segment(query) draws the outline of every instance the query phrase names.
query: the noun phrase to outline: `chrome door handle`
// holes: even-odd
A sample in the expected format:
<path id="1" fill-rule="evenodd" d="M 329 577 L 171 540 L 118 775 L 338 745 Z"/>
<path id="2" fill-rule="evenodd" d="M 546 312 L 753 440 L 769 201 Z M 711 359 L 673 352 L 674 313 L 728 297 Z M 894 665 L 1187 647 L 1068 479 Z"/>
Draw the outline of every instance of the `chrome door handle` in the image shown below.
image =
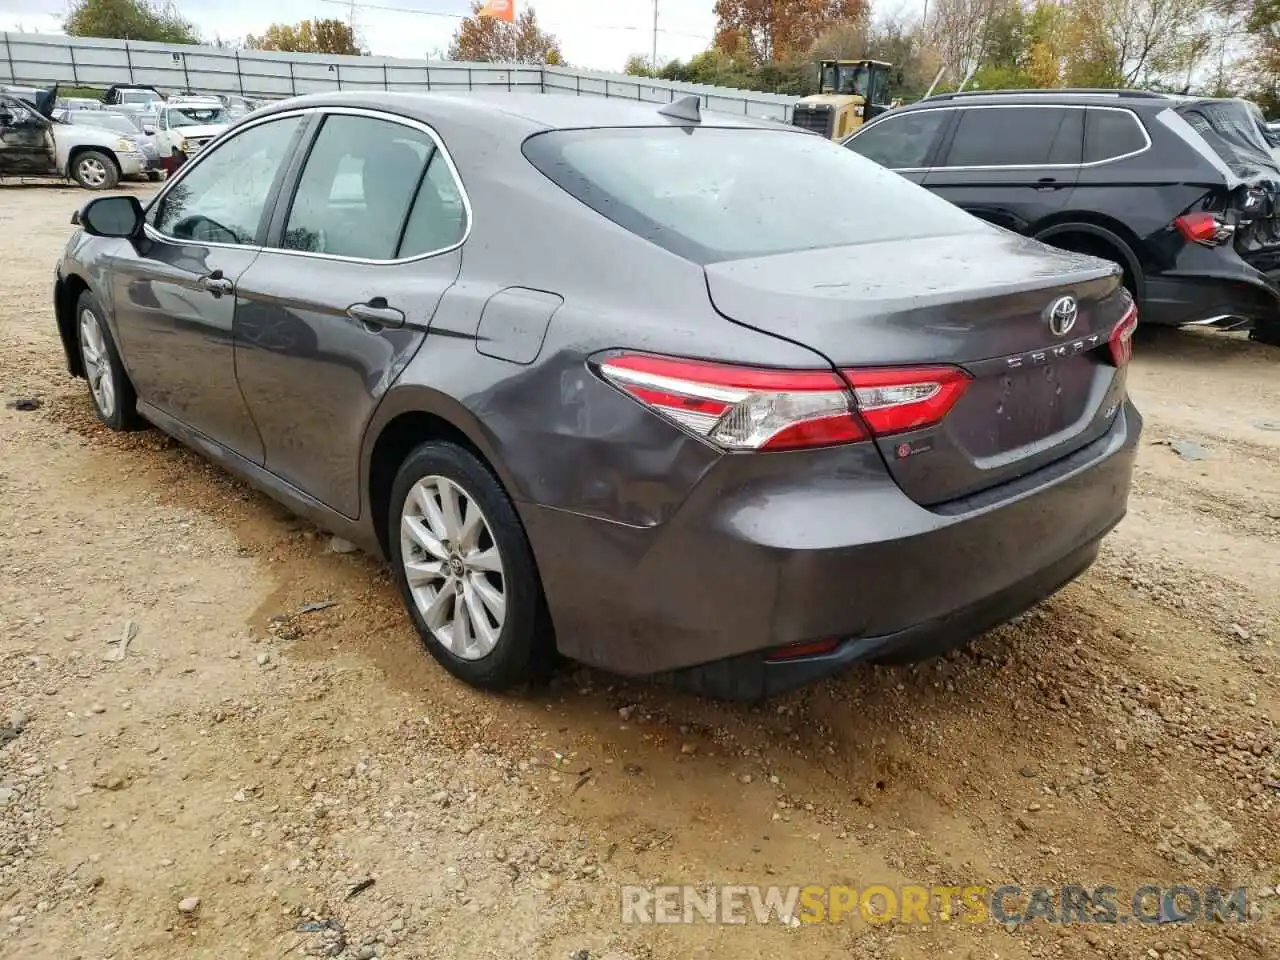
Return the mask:
<path id="1" fill-rule="evenodd" d="M 370 328 L 398 328 L 403 326 L 405 322 L 405 315 L 402 311 L 388 306 L 385 298 L 378 297 L 366 303 L 360 303 L 354 304 L 347 309 L 347 315 L 352 319 Z"/>
<path id="2" fill-rule="evenodd" d="M 224 277 L 221 270 L 216 270 L 209 275 L 201 278 L 201 283 L 204 288 L 216 297 L 234 292 L 234 283 Z"/>

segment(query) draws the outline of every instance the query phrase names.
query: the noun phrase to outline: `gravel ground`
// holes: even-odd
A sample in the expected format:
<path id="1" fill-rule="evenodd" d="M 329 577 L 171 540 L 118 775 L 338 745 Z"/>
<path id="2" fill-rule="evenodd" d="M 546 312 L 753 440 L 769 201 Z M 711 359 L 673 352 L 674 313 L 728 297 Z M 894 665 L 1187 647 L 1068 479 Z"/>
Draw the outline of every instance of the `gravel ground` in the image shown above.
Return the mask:
<path id="1" fill-rule="evenodd" d="M 866 668 L 755 708 L 708 703 L 588 671 L 565 669 L 547 690 L 519 697 L 484 696 L 454 683 L 420 651 L 386 573 L 362 554 L 333 552 L 327 537 L 156 432 L 110 435 L 94 421 L 85 385 L 66 376 L 51 314 L 52 267 L 85 194 L 75 189 L 0 187 L 0 705 L 0 955 L 29 957 L 656 958 L 1259 958 L 1280 956 L 1280 681 L 1280 352 L 1219 333 L 1156 331 L 1142 338 L 1129 380 L 1148 421 L 1130 514 L 1085 578 L 963 652 L 913 668 Z M 977 924 L 623 925 L 618 885 L 655 882 L 797 884 L 1108 884 L 1127 892 L 1144 883 L 1248 885 L 1253 921 L 1243 924 L 1066 926 Z M 42 401 L 35 411 L 7 407 L 19 397 Z"/>

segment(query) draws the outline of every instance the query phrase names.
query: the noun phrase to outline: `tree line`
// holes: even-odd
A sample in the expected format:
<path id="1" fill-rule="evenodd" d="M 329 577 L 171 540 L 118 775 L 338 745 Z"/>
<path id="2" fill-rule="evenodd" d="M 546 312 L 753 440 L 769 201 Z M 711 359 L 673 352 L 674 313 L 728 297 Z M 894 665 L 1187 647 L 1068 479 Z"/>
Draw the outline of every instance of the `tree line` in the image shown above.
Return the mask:
<path id="1" fill-rule="evenodd" d="M 1280 115 L 1280 0 L 929 0 L 924 16 L 875 17 L 869 0 L 715 0 L 716 32 L 710 48 L 689 59 L 657 64 L 635 55 L 624 64 L 628 74 L 797 95 L 817 90 L 816 61 L 826 58 L 870 58 L 892 62 L 890 94 L 910 100 L 921 96 L 940 74 L 940 92 L 965 84 L 970 88 L 1134 87 L 1217 96 L 1243 95 L 1257 102 L 1270 117 Z M 68 35 L 198 44 L 202 38 L 171 0 L 72 0 L 64 25 Z M 478 16 L 481 4 L 473 1 L 470 16 L 461 19 L 447 54 L 453 60 L 564 63 L 558 39 L 539 26 L 534 9 L 527 5 L 512 24 Z M 366 54 L 350 25 L 338 19 L 314 19 L 295 24 L 275 24 L 239 43 L 213 38 L 218 45 L 270 50 L 340 54 Z"/>
<path id="2" fill-rule="evenodd" d="M 817 61 L 826 58 L 871 58 L 894 63 L 889 93 L 909 100 L 922 96 L 941 73 L 937 91 L 955 90 L 960 84 L 979 89 L 1078 87 L 1132 87 L 1215 96 L 1245 96 L 1258 102 L 1271 117 L 1280 114 L 1280 0 L 930 0 L 924 16 L 877 18 L 866 0 L 716 0 L 717 31 L 710 49 L 687 60 L 655 65 L 637 54 L 624 65 L 630 74 L 798 95 L 817 91 Z"/>

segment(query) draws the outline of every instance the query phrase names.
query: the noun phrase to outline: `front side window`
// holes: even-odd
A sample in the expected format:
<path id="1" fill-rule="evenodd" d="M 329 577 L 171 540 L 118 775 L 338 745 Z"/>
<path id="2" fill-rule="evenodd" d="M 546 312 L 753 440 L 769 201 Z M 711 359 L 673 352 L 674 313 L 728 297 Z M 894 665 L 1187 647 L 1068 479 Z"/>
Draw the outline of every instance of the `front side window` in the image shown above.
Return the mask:
<path id="1" fill-rule="evenodd" d="M 282 166 L 288 161 L 291 143 L 301 121 L 300 117 L 286 117 L 249 128 L 212 150 L 168 189 L 151 211 L 152 224 L 161 233 L 179 239 L 228 244 L 255 244 L 272 187 Z"/>
<path id="2" fill-rule="evenodd" d="M 939 165 L 948 167 L 984 167 L 1029 166 L 1080 162 L 1084 110 L 1052 107 L 999 107 L 995 108 L 969 108 L 961 110 L 956 131 L 946 157 Z"/>
<path id="3" fill-rule="evenodd" d="M 286 224 L 281 246 L 286 249 L 371 260 L 391 260 L 433 252 L 458 242 L 465 227 L 465 215 L 456 183 L 430 135 L 419 129 L 392 121 L 362 116 L 334 115 L 327 117 L 306 161 Z"/>
<path id="4" fill-rule="evenodd" d="M 944 110 L 926 110 L 901 114 L 887 118 L 869 126 L 844 143 L 846 147 L 890 169 L 906 169 L 924 167 L 930 151 L 951 112 Z"/>
<path id="5" fill-rule="evenodd" d="M 527 139 L 523 147 L 526 157 L 551 181 L 602 215 L 655 244 L 699 264 L 828 247 L 970 233 L 982 229 L 972 216 L 906 179 L 824 139 L 800 133 L 773 130 L 657 127 L 546 132 Z"/>

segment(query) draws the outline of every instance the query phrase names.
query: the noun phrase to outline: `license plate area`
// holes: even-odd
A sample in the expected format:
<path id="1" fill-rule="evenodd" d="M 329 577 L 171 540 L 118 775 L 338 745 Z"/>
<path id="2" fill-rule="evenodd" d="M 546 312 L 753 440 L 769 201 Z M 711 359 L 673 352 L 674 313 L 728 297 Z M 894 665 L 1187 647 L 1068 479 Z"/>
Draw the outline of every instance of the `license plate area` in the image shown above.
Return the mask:
<path id="1" fill-rule="evenodd" d="M 963 403 L 948 419 L 955 438 L 971 456 L 978 458 L 993 457 L 1034 443 L 1067 429 L 1082 418 L 1091 393 L 1091 388 L 1099 363 L 1093 355 L 1086 353 L 983 377 L 972 383 Z"/>

